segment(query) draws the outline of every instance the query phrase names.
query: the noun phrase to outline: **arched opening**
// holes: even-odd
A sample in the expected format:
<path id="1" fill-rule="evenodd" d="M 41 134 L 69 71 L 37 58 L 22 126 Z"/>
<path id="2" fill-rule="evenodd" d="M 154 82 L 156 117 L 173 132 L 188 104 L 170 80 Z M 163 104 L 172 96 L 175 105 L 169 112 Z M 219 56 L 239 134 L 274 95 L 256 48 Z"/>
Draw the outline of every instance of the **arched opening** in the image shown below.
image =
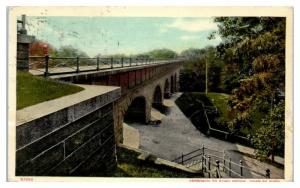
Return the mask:
<path id="1" fill-rule="evenodd" d="M 174 92 L 174 78 L 172 74 L 171 79 L 171 94 L 175 93 Z"/>
<path id="2" fill-rule="evenodd" d="M 177 74 L 175 72 L 174 79 L 174 92 L 177 92 L 178 91 L 177 82 Z"/>
<path id="3" fill-rule="evenodd" d="M 133 100 L 127 110 L 124 116 L 124 121 L 127 122 L 136 122 L 145 123 L 146 121 L 146 100 L 145 98 L 141 96 L 142 97 L 138 97 Z"/>
<path id="4" fill-rule="evenodd" d="M 156 86 L 153 96 L 153 100 L 152 105 L 154 108 L 160 108 L 162 105 L 162 92 L 160 86 Z"/>
<path id="5" fill-rule="evenodd" d="M 169 81 L 167 78 L 164 85 L 164 98 L 170 98 L 170 86 Z"/>

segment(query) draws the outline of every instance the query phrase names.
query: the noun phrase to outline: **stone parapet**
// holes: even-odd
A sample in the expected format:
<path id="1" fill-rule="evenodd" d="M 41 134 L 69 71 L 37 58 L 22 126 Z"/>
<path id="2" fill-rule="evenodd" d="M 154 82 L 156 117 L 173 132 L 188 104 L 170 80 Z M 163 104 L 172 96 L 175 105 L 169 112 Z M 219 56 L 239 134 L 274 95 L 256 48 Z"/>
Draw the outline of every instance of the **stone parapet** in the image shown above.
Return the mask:
<path id="1" fill-rule="evenodd" d="M 91 176 L 91 171 L 87 170 L 87 166 L 93 166 L 93 174 L 99 176 L 116 167 L 115 143 L 113 110 L 113 104 L 120 96 L 120 90 L 118 87 L 96 86 L 84 86 L 85 90 L 75 94 L 67 96 L 67 100 L 61 98 L 46 102 L 17 111 L 16 143 L 16 176 Z M 77 103 L 72 100 L 76 98 Z M 38 110 L 41 113 L 34 113 Z M 101 163 L 96 162 L 101 159 Z"/>
<path id="2" fill-rule="evenodd" d="M 18 34 L 17 37 L 17 70 L 26 71 L 30 70 L 29 69 L 29 45 L 33 42 L 35 37 L 34 36 L 30 36 L 25 34 Z"/>

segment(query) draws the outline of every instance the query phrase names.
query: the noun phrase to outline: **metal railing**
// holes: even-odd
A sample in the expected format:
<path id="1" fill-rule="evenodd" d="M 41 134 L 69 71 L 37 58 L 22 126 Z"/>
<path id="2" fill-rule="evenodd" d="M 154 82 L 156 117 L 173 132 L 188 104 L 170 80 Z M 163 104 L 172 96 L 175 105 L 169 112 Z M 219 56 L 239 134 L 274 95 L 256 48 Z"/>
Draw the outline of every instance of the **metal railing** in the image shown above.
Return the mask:
<path id="1" fill-rule="evenodd" d="M 184 59 L 164 59 L 142 58 L 127 58 L 123 57 L 117 58 L 104 58 L 96 57 L 98 58 L 78 57 L 52 57 L 47 55 L 45 56 L 29 56 L 29 68 L 32 73 L 36 75 L 44 75 L 44 77 L 54 75 L 75 73 L 95 71 L 118 68 L 140 66 L 158 64 L 173 63 L 182 61 Z"/>
<path id="2" fill-rule="evenodd" d="M 207 148 L 203 145 L 202 147 L 191 152 L 182 155 L 171 161 L 187 166 L 185 167 L 191 168 L 197 165 L 203 173 L 207 173 L 209 178 L 213 177 L 218 178 L 222 178 L 226 177 L 233 178 L 249 178 L 250 176 L 253 178 L 270 178 L 271 173 L 269 169 L 264 170 L 265 173 L 252 169 L 249 167 L 245 166 L 244 162 L 247 160 L 239 160 L 239 163 L 232 160 L 231 156 L 224 151 L 223 152 Z"/>
<path id="3" fill-rule="evenodd" d="M 251 140 L 248 138 L 243 136 L 235 135 L 235 134 L 233 135 L 229 132 L 217 129 L 212 127 L 210 123 L 210 121 L 208 117 L 207 112 L 208 111 L 215 113 L 218 113 L 218 111 L 216 107 L 212 106 L 205 106 L 203 102 L 199 100 L 196 100 L 196 102 L 200 104 L 202 109 L 200 110 L 195 111 L 190 117 L 191 117 L 202 111 L 203 111 L 205 119 L 206 122 L 208 127 L 207 134 L 208 136 L 212 134 L 213 132 L 221 134 L 223 134 L 226 141 L 228 139 L 229 135 L 233 136 L 233 137 L 243 141 L 243 143 L 247 143 L 251 145 Z"/>

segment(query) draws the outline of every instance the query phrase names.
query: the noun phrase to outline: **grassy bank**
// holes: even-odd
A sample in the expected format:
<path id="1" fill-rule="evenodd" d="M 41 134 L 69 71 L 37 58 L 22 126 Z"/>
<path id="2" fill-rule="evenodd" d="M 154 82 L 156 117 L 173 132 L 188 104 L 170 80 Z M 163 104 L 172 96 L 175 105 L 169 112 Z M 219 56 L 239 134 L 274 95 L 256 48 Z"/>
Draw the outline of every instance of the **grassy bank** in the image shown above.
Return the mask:
<path id="1" fill-rule="evenodd" d="M 34 76 L 28 73 L 18 71 L 17 74 L 17 108 L 18 110 L 28 106 L 30 106 L 41 102 L 50 100 L 75 93 L 80 91 L 84 89 L 83 88 L 73 85 L 61 83 L 59 83 L 55 81 L 46 79 L 39 77 Z"/>
<path id="2" fill-rule="evenodd" d="M 205 116 L 203 115 L 201 104 L 197 102 L 197 100 L 202 101 L 205 106 L 216 107 L 217 109 L 217 113 L 215 113 L 207 111 L 208 119 L 209 117 L 211 127 L 214 128 L 221 130 L 228 131 L 228 129 L 226 125 L 226 123 L 229 119 L 228 120 L 227 102 L 228 96 L 227 94 L 219 93 L 208 93 L 208 95 L 203 94 L 205 93 L 193 92 L 186 92 L 188 93 L 184 93 L 181 97 L 176 100 L 176 103 L 181 110 L 186 116 L 190 118 L 193 124 L 199 129 L 205 133 L 207 130 L 208 126 L 206 123 Z"/>
<path id="3" fill-rule="evenodd" d="M 208 130 L 208 124 L 206 123 L 206 119 L 203 112 L 201 104 L 196 100 L 199 100 L 203 102 L 205 106 L 209 106 L 217 108 L 218 113 L 215 113 L 208 110 L 206 111 L 208 116 L 211 127 L 223 131 L 230 132 L 227 122 L 231 120 L 228 111 L 227 102 L 229 95 L 222 93 L 208 93 L 206 96 L 204 93 L 196 92 L 185 92 L 181 97 L 176 100 L 176 103 L 181 110 L 186 116 L 190 118 L 191 122 L 202 132 L 206 134 Z M 254 120 L 251 127 L 241 127 L 239 131 L 234 134 L 237 136 L 247 137 L 248 134 L 254 135 L 261 126 L 261 120 L 265 115 L 258 112 L 254 114 L 253 119 Z M 236 137 L 231 141 L 236 141 L 245 144 L 244 139 L 240 140 Z M 224 134 L 219 135 L 213 135 L 222 139 L 224 138 Z"/>
<path id="4" fill-rule="evenodd" d="M 161 166 L 162 165 L 157 165 L 150 162 L 140 161 L 137 158 L 139 154 L 134 151 L 129 150 L 124 148 L 118 148 L 117 152 L 118 162 L 117 169 L 115 173 L 114 172 L 113 177 L 146 177 L 167 178 L 193 178 L 200 177 L 193 174 L 182 171 Z"/>

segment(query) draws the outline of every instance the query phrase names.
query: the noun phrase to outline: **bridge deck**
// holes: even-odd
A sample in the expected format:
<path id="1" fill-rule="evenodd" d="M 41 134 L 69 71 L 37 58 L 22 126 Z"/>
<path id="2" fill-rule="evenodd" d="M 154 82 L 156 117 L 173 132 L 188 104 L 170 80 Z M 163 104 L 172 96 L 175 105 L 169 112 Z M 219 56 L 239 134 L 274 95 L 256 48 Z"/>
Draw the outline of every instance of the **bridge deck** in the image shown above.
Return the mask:
<path id="1" fill-rule="evenodd" d="M 81 66 L 79 67 L 79 71 L 77 74 L 76 70 L 76 66 L 52 67 L 49 67 L 48 71 L 49 75 L 54 75 L 49 77 L 54 78 L 58 78 L 66 76 L 66 75 L 71 76 L 90 73 L 88 74 L 91 74 L 101 72 L 106 72 L 122 70 L 132 70 L 141 68 L 148 67 L 156 66 L 165 64 L 176 63 L 181 62 L 181 60 L 164 60 L 162 61 L 157 61 L 149 63 L 143 62 L 130 64 L 126 63 L 122 64 L 113 64 L 113 68 L 111 65 L 105 64 L 99 65 L 99 69 L 97 71 L 97 66 L 95 65 L 89 65 Z M 30 69 L 29 72 L 34 75 L 39 76 L 43 76 L 45 71 L 45 68 L 42 68 L 38 69 Z"/>

